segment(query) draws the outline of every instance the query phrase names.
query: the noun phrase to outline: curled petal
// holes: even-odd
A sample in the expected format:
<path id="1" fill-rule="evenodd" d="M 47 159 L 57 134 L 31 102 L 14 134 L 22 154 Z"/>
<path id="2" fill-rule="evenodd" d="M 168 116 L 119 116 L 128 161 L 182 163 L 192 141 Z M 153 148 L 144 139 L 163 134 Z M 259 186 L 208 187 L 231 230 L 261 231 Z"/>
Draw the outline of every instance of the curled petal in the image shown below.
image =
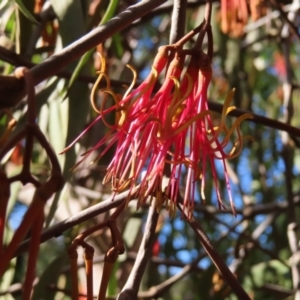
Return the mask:
<path id="1" fill-rule="evenodd" d="M 127 67 L 131 70 L 133 74 L 133 78 L 132 82 L 127 90 L 124 95 L 123 98 L 126 98 L 130 93 L 136 83 L 137 79 L 137 73 L 135 69 L 129 64 L 127 64 L 126 67 Z"/>
<path id="2" fill-rule="evenodd" d="M 110 80 L 108 76 L 108 75 L 101 71 L 100 70 L 99 75 L 92 89 L 90 98 L 91 104 L 94 110 L 99 114 L 101 114 L 101 111 L 98 110 L 95 103 L 96 102 L 95 95 L 97 88 L 100 82 L 103 77 L 106 79 L 106 89 L 109 89 L 110 87 Z"/>
<path id="3" fill-rule="evenodd" d="M 101 114 L 103 123 L 109 128 L 114 129 L 115 127 L 115 125 L 111 125 L 106 121 L 104 117 L 105 113 L 104 107 L 105 107 L 107 99 L 107 97 L 106 97 L 102 100 L 100 112 L 99 113 Z M 110 94 L 114 100 L 116 104 L 116 105 L 112 107 L 114 107 L 118 109 L 120 107 L 119 102 L 120 104 L 120 99 L 117 94 L 116 94 L 112 91 L 109 89 L 102 89 L 103 92 L 107 94 Z M 121 117 L 119 116 L 118 120 L 120 120 Z M 122 115 L 122 110 L 121 113 Z"/>

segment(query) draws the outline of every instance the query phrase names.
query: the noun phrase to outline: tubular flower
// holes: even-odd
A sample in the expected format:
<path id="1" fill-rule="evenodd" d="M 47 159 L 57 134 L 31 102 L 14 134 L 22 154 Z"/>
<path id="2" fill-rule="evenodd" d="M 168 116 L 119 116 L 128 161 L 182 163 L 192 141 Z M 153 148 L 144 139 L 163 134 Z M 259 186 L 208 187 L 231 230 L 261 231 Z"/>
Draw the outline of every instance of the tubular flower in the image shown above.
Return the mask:
<path id="1" fill-rule="evenodd" d="M 242 149 L 242 138 L 239 127 L 241 122 L 247 118 L 251 118 L 251 114 L 245 114 L 237 119 L 231 128 L 226 128 L 225 117 L 235 107 L 228 107 L 234 93 L 230 93 L 225 102 L 219 126 L 214 127 L 208 107 L 207 98 L 207 91 L 212 77 L 211 62 L 208 56 L 202 52 L 198 55 L 193 55 L 187 69 L 183 75 L 184 56 L 176 55 L 168 67 L 166 77 L 159 91 L 154 95 L 151 95 L 159 74 L 166 67 L 168 59 L 167 51 L 161 50 L 156 57 L 149 75 L 139 87 L 125 96 L 121 99 L 108 88 L 102 90 L 114 98 L 116 104 L 105 110 L 101 108 L 99 117 L 106 123 L 105 115 L 112 110 L 116 110 L 116 123 L 112 125 L 107 124 L 111 130 L 90 150 L 83 155 L 86 156 L 96 149 L 102 147 L 100 157 L 116 143 L 116 151 L 114 157 L 108 167 L 104 183 L 111 182 L 113 191 L 117 193 L 127 188 L 131 191 L 139 183 L 138 206 L 145 202 L 147 197 L 155 196 L 158 210 L 163 203 L 173 213 L 179 193 L 179 187 L 182 182 L 184 173 L 186 173 L 186 185 L 184 195 L 184 204 L 192 214 L 196 192 L 196 184 L 199 180 L 201 184 L 201 199 L 205 200 L 204 194 L 207 163 L 211 166 L 212 174 L 217 192 L 219 207 L 224 208 L 218 188 L 218 182 L 215 161 L 217 159 L 222 161 L 231 205 L 234 212 L 225 160 L 237 156 Z M 233 145 L 231 151 L 224 152 L 231 145 L 230 138 L 234 132 L 237 132 L 238 139 Z M 167 169 L 169 172 L 167 180 L 163 179 Z"/>
<path id="2" fill-rule="evenodd" d="M 224 168 L 224 173 L 230 202 L 233 212 L 235 211 L 230 189 L 229 179 L 226 167 L 225 160 L 236 157 L 240 152 L 242 148 L 242 137 L 240 133 L 239 127 L 243 119 L 252 118 L 252 114 L 244 114 L 237 119 L 229 130 L 225 123 L 225 116 L 236 107 L 229 105 L 233 97 L 233 90 L 228 96 L 224 104 L 219 126 L 214 127 L 208 107 L 207 94 L 212 75 L 211 65 L 209 57 L 205 53 L 200 53 L 199 56 L 193 56 L 187 69 L 186 78 L 193 78 L 193 88 L 186 100 L 186 115 L 182 115 L 180 127 L 174 132 L 176 132 L 188 126 L 189 130 L 185 133 L 189 135 L 188 155 L 185 155 L 185 159 L 189 162 L 190 166 L 188 169 L 187 182 L 184 199 L 184 204 L 192 209 L 194 202 L 189 199 L 194 199 L 196 179 L 200 179 L 201 183 L 201 199 L 205 200 L 204 190 L 205 186 L 205 178 L 207 162 L 210 163 L 213 179 L 215 184 L 219 208 L 224 208 L 218 187 L 218 182 L 215 164 L 215 160 L 221 160 Z M 238 138 L 229 152 L 225 152 L 225 148 L 229 146 L 231 136 L 236 129 Z"/>

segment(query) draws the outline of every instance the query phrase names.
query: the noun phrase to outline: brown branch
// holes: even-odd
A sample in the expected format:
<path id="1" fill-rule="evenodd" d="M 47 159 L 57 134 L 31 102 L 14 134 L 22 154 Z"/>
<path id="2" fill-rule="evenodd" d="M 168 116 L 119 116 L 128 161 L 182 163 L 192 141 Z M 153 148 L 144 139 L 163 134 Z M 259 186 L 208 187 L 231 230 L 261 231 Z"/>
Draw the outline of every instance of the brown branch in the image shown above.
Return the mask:
<path id="1" fill-rule="evenodd" d="M 259 115 L 253 113 L 253 119 L 246 120 L 254 123 L 259 124 L 275 129 L 287 132 L 293 137 L 300 137 L 300 129 L 279 121 Z M 21 56 L 13 53 L 10 51 L 0 47 L 0 58 L 11 63 L 12 64 L 17 65 L 21 63 L 25 66 L 30 67 L 36 66 L 25 59 Z M 7 87 L 14 86 L 16 80 L 14 77 L 4 76 L 0 76 L 0 91 L 2 83 Z M 209 101 L 209 108 L 213 111 L 221 113 L 224 105 L 213 101 Z M 79 75 L 78 80 L 88 83 L 93 83 L 96 81 L 96 77 L 93 76 Z M 228 114 L 232 116 L 238 117 L 246 113 L 250 113 L 248 111 L 237 108 Z M 62 78 L 70 79 L 72 74 L 66 71 L 58 71 L 55 75 Z M 121 86 L 124 84 L 129 85 L 129 82 L 125 81 L 118 81 L 111 79 L 111 86 Z M 1 106 L 1 95 L 0 97 L 0 108 Z M 101 88 L 101 84 L 105 83 L 99 83 Z"/>
<path id="2" fill-rule="evenodd" d="M 284 11 L 282 8 L 282 4 L 276 0 L 269 0 L 268 2 L 276 9 L 278 10 L 281 16 L 286 23 L 290 29 L 290 30 L 300 41 L 300 35 L 298 31 L 298 29 L 288 17 L 288 16 Z"/>
<path id="3" fill-rule="evenodd" d="M 22 55 L 16 53 L 12 51 L 0 46 L 0 60 L 4 61 L 14 66 L 24 66 L 28 68 L 33 68 L 37 66 L 37 65 L 33 63 Z M 97 76 L 91 76 L 87 75 L 79 74 L 76 80 L 81 82 L 94 84 L 97 79 Z M 131 83 L 131 81 L 110 79 L 110 83 L 112 87 L 121 87 L 124 85 L 129 86 Z M 13 85 L 15 81 L 15 77 L 7 76 L 0 75 L 0 88 L 2 84 Z M 72 73 L 65 70 L 63 70 L 56 73 L 55 76 L 62 78 L 69 79 L 72 77 Z M 106 87 L 106 83 L 100 81 L 99 88 Z M 136 87 L 140 84 L 137 80 Z"/>
<path id="4" fill-rule="evenodd" d="M 252 119 L 248 119 L 247 121 L 259 124 L 275 129 L 287 132 L 292 136 L 296 137 L 300 137 L 300 129 L 296 127 L 294 127 L 288 124 L 272 119 L 259 115 L 253 113 L 242 109 L 237 108 L 235 109 L 228 114 L 232 116 L 238 117 L 246 113 L 250 113 L 254 116 L 253 117 Z M 208 105 L 210 110 L 221 113 L 223 108 L 223 105 L 219 103 L 211 101 L 208 101 Z"/>
<path id="5" fill-rule="evenodd" d="M 175 267 L 184 268 L 186 265 L 186 263 L 179 260 L 173 259 L 162 258 L 158 256 L 152 256 L 150 259 L 151 263 L 155 265 L 164 265 L 168 267 Z M 126 258 L 125 256 L 124 262 L 135 262 L 137 258 L 137 254 L 138 253 L 130 251 L 132 252 L 126 252 Z M 105 258 L 105 254 L 101 255 L 99 255 L 94 257 L 93 262 L 94 264 L 103 263 Z M 200 267 L 196 264 L 191 270 L 198 273 L 201 273 L 205 271 L 204 269 Z M 70 266 L 64 266 L 61 271 L 62 273 L 66 273 L 70 272 Z M 78 263 L 78 268 L 82 268 L 85 267 L 84 261 L 80 263 Z"/>
<path id="6" fill-rule="evenodd" d="M 165 0 L 149 0 L 140 2 L 128 8 L 123 12 L 106 23 L 98 27 L 70 45 L 65 48 L 60 52 L 50 57 L 40 64 L 32 68 L 31 71 L 34 83 L 36 85 L 48 78 L 54 75 L 89 50 L 95 47 L 99 44 L 103 42 L 114 34 L 125 28 L 136 20 L 140 18 L 153 9 L 167 1 Z M 9 86 L 0 86 L 0 108 L 13 107 L 21 100 L 24 95 L 24 82 L 14 77 Z"/>
<path id="7" fill-rule="evenodd" d="M 198 256 L 192 263 L 188 264 L 183 267 L 182 271 L 173 276 L 156 286 L 152 286 L 148 291 L 143 291 L 138 294 L 139 298 L 146 299 L 157 299 L 162 293 L 168 289 L 177 282 L 188 274 L 196 267 L 201 259 L 206 256 L 205 254 L 201 253 Z"/>
<path id="8" fill-rule="evenodd" d="M 117 300 L 132 300 L 137 299 L 137 296 L 143 275 L 145 271 L 148 261 L 151 256 L 151 253 L 156 231 L 156 228 L 159 215 L 157 211 L 156 205 L 153 199 L 151 206 L 149 209 L 147 221 L 142 241 L 140 245 L 136 260 L 130 273 L 130 275 L 126 283 L 121 292 L 118 296 Z"/>
<path id="9" fill-rule="evenodd" d="M 178 207 L 185 217 L 187 222 L 192 228 L 207 253 L 208 254 L 219 271 L 224 278 L 231 287 L 233 291 L 238 297 L 238 299 L 246 300 L 250 300 L 250 298 L 244 290 L 236 278 L 229 269 L 211 243 L 208 237 L 205 233 L 202 228 L 193 215 L 189 218 L 187 217 L 191 215 L 182 204 L 178 203 Z"/>
<path id="10" fill-rule="evenodd" d="M 275 300 L 275 298 L 280 299 L 285 299 L 294 294 L 294 291 L 281 286 L 269 283 L 265 283 L 260 289 L 266 292 L 269 296 L 273 295 Z"/>
<path id="11" fill-rule="evenodd" d="M 196 268 L 199 263 L 200 260 L 207 256 L 207 253 L 203 251 L 203 252 L 198 254 L 197 258 L 189 264 L 186 264 L 180 272 L 175 275 L 174 275 L 158 285 L 154 286 L 153 286 L 147 291 L 143 292 L 139 292 L 138 296 L 143 299 L 154 299 L 159 297 L 165 291 L 169 289 L 170 289 L 170 287 L 176 283 L 191 272 L 194 268 Z M 226 232 L 225 232 L 221 235 L 219 239 L 215 242 L 215 246 L 217 246 L 223 240 L 227 238 L 229 233 L 235 230 L 235 228 L 242 222 L 240 221 L 234 223 Z M 180 201 L 183 199 L 177 199 Z"/>
<path id="12" fill-rule="evenodd" d="M 285 213 L 289 206 L 289 205 L 288 201 L 283 201 L 278 203 L 276 202 L 265 203 L 265 204 L 248 205 L 241 209 L 236 209 L 237 216 L 238 215 L 242 215 L 246 219 L 253 219 L 256 215 L 263 214 L 268 214 L 274 212 Z M 214 206 L 212 205 L 205 205 L 197 204 L 194 208 L 195 211 L 204 213 L 213 215 L 222 214 L 231 214 L 232 216 L 232 211 L 228 209 L 229 210 L 220 210 Z M 300 204 L 300 195 L 294 195 L 293 197 L 293 201 L 295 206 L 299 206 Z"/>
<path id="13" fill-rule="evenodd" d="M 175 0 L 174 3 L 171 22 L 170 36 L 169 40 L 170 44 L 174 44 L 175 43 L 181 38 L 184 36 L 185 30 L 186 16 L 187 0 Z"/>
<path id="14" fill-rule="evenodd" d="M 84 210 L 73 216 L 63 221 L 56 224 L 50 228 L 46 230 L 44 230 L 41 236 L 41 243 L 42 243 L 54 237 L 57 237 L 63 234 L 64 231 L 68 230 L 77 225 L 111 209 L 119 206 L 122 202 L 128 196 L 129 192 L 125 190 L 125 192 L 110 198 Z M 275 202 L 250 206 L 244 207 L 246 208 L 236 210 L 237 214 L 245 215 L 243 217 L 250 219 L 254 218 L 257 214 L 265 214 L 273 212 L 283 212 L 287 209 L 288 205 L 287 201 L 284 202 L 276 203 Z M 233 214 L 230 210 L 226 211 L 224 210 L 220 210 L 213 206 L 205 205 L 195 205 L 195 211 L 207 213 L 212 214 Z M 28 250 L 29 240 L 25 240 L 18 248 L 16 256 L 17 256 Z M 297 195 L 293 197 L 295 205 L 300 205 L 300 196 Z M 135 190 L 130 198 L 134 199 L 139 190 Z"/>
<path id="15" fill-rule="evenodd" d="M 123 200 L 127 198 L 130 194 L 130 198 L 133 199 L 135 198 L 140 188 L 138 187 L 130 193 L 131 192 L 127 191 L 112 197 L 93 206 L 88 208 L 73 216 L 63 221 L 58 223 L 50 228 L 43 231 L 41 235 L 40 244 L 54 237 L 57 237 L 63 234 L 63 232 L 69 229 L 100 214 L 108 211 L 113 208 L 117 207 L 122 204 Z M 15 257 L 23 253 L 28 250 L 30 240 L 29 239 L 21 243 L 16 252 Z"/>

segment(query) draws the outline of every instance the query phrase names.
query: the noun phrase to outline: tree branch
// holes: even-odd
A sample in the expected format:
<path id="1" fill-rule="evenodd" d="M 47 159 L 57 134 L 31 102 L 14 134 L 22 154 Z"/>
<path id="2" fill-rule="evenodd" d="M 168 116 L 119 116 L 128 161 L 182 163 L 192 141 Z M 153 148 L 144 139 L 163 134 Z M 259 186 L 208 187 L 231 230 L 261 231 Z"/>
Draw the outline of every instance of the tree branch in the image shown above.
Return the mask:
<path id="1" fill-rule="evenodd" d="M 171 22 L 170 39 L 169 37 L 170 44 L 174 44 L 175 43 L 181 38 L 184 36 L 185 30 L 186 16 L 187 0 L 175 0 L 174 3 Z"/>
<path id="2" fill-rule="evenodd" d="M 57 237 L 61 235 L 65 231 L 79 224 L 92 218 L 113 208 L 118 207 L 128 196 L 130 199 L 134 199 L 139 191 L 139 187 L 137 187 L 132 191 L 127 191 L 112 197 L 93 206 L 88 208 L 73 216 L 63 221 L 58 223 L 50 228 L 43 231 L 41 235 L 40 244 L 48 240 L 53 237 Z M 14 256 L 18 256 L 28 250 L 30 239 L 28 239 L 21 243 L 16 252 Z"/>
<path id="3" fill-rule="evenodd" d="M 117 300 L 132 300 L 137 299 L 137 296 L 143 275 L 145 271 L 148 261 L 151 256 L 152 246 L 154 241 L 159 214 L 156 209 L 155 200 L 153 200 L 149 211 L 146 226 L 142 241 L 140 245 L 138 253 L 133 268 L 130 273 L 130 275 L 126 283 L 121 292 L 118 296 Z"/>
<path id="4" fill-rule="evenodd" d="M 252 117 L 254 118 L 246 120 L 249 122 L 253 122 L 259 124 L 275 129 L 287 132 L 291 135 L 295 137 L 300 137 L 300 129 L 296 127 L 294 127 L 288 124 L 272 119 L 259 115 L 253 113 L 242 109 L 236 108 L 227 115 L 238 117 L 246 113 L 250 113 L 254 116 Z M 223 105 L 219 103 L 211 101 L 208 101 L 208 105 L 210 110 L 221 113 L 223 108 Z"/>
<path id="5" fill-rule="evenodd" d="M 211 243 L 208 237 L 205 233 L 202 228 L 193 215 L 189 220 L 188 216 L 190 215 L 190 212 L 187 212 L 185 208 L 182 204 L 178 203 L 178 207 L 185 217 L 187 221 L 192 228 L 204 248 L 221 274 L 227 282 L 231 287 L 233 291 L 238 297 L 238 299 L 251 300 L 251 299 L 244 290 L 236 278 L 229 269 Z"/>
<path id="6" fill-rule="evenodd" d="M 106 23 L 98 27 L 70 45 L 57 54 L 55 54 L 47 59 L 42 63 L 32 68 L 31 71 L 34 83 L 36 85 L 48 78 L 54 75 L 89 50 L 102 43 L 114 34 L 125 28 L 129 25 L 166 1 L 167 0 L 145 0 L 128 8 L 123 12 Z M 15 106 L 20 101 L 24 95 L 24 82 L 17 79 L 18 78 L 13 78 L 13 82 L 8 86 L 0 86 L 0 108 L 6 108 Z"/>

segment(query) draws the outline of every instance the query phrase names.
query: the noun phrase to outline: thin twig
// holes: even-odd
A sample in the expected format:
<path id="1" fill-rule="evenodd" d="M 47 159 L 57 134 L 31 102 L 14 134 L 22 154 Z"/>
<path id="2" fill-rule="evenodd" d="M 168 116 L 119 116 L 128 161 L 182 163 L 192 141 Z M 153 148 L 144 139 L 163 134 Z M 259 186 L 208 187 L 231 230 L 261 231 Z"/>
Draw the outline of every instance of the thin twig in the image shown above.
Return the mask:
<path id="1" fill-rule="evenodd" d="M 121 292 L 118 296 L 117 300 L 130 300 L 137 299 L 137 296 L 143 275 L 145 271 L 148 261 L 151 256 L 151 253 L 156 231 L 156 228 L 159 215 L 156 208 L 155 201 L 153 200 L 150 209 L 149 207 L 148 217 L 142 241 L 140 245 L 138 253 L 132 271 L 131 269 L 130 275 L 126 283 Z"/>
<path id="2" fill-rule="evenodd" d="M 269 0 L 269 1 L 271 4 L 273 6 L 279 11 L 280 15 L 286 23 L 290 29 L 293 34 L 300 40 L 300 35 L 298 31 L 298 30 L 293 23 L 288 17 L 288 16 L 282 8 L 280 3 L 276 0 Z M 296 12 L 294 11 L 292 11 L 288 13 L 293 13 L 295 16 L 296 14 Z M 297 2 L 295 6 L 295 7 L 299 6 Z"/>
<path id="3" fill-rule="evenodd" d="M 212 261 L 215 265 L 221 274 L 227 282 L 231 287 L 233 291 L 238 297 L 238 299 L 246 300 L 250 300 L 250 298 L 240 284 L 237 279 L 232 273 L 222 259 L 211 243 L 209 239 L 205 233 L 200 225 L 194 217 L 188 218 L 191 215 L 189 211 L 188 213 L 185 208 L 182 204 L 178 203 L 178 207 L 185 217 L 187 222 L 192 228 L 199 239 L 199 240 L 209 256 L 211 257 Z"/>
<path id="4" fill-rule="evenodd" d="M 154 286 L 153 286 L 147 291 L 143 291 L 138 294 L 139 298 L 146 299 L 156 299 L 172 286 L 187 275 L 195 268 L 196 268 L 199 263 L 200 260 L 204 258 L 207 255 L 203 253 L 199 253 L 199 255 L 189 264 L 185 264 L 181 271 L 166 280 L 158 285 Z"/>
<path id="5" fill-rule="evenodd" d="M 14 52 L 5 48 L 0 46 L 0 60 L 8 63 L 16 67 L 23 66 L 28 68 L 32 68 L 38 65 L 33 63 L 22 55 Z M 86 83 L 90 83 L 94 84 L 97 79 L 97 76 L 93 76 L 80 74 L 75 80 Z M 15 77 L 7 76 L 0 75 L 0 85 L 13 85 L 15 81 Z M 121 87 L 125 85 L 128 86 L 130 85 L 131 81 L 110 79 L 110 83 L 112 87 Z M 70 79 L 73 73 L 65 70 L 61 70 L 54 75 L 60 78 Z M 98 87 L 102 88 L 106 87 L 106 82 L 100 82 Z M 137 81 L 135 86 L 139 86 L 141 82 Z"/>
<path id="6" fill-rule="evenodd" d="M 139 186 L 135 190 L 131 191 L 126 191 L 120 194 L 113 196 L 108 199 L 97 204 L 84 210 L 77 214 L 61 222 L 60 222 L 48 229 L 43 231 L 40 242 L 42 243 L 54 237 L 57 237 L 63 234 L 63 232 L 71 228 L 100 214 L 108 211 L 113 208 L 117 207 L 122 204 L 123 200 L 127 198 L 129 194 L 131 199 L 135 198 L 139 190 Z M 30 240 L 29 239 L 21 243 L 16 252 L 15 257 L 23 253 L 28 250 Z"/>
<path id="7" fill-rule="evenodd" d="M 181 38 L 184 36 L 185 30 L 186 16 L 187 0 L 175 0 L 174 3 L 171 21 L 170 37 L 169 40 L 170 44 L 174 44 L 175 43 Z"/>
<path id="8" fill-rule="evenodd" d="M 94 48 L 98 45 L 103 42 L 114 34 L 125 28 L 133 22 L 143 16 L 151 10 L 167 1 L 165 0 L 145 0 L 130 7 L 106 23 L 98 27 L 70 45 L 65 48 L 60 52 L 50 57 L 43 62 L 31 69 L 34 83 L 36 85 L 48 78 L 54 75 L 69 64 L 77 59 L 90 49 Z M 2 91 L 0 95 L 0 108 L 11 107 L 15 106 L 21 100 L 24 95 L 25 90 L 20 88 L 20 84 L 22 85 L 19 80 L 15 79 L 13 84 L 10 85 L 9 90 L 2 86 Z M 17 87 L 20 92 L 18 94 L 15 89 Z"/>
<path id="9" fill-rule="evenodd" d="M 276 213 L 276 212 L 285 213 L 288 208 L 288 204 L 289 205 L 287 201 L 276 202 L 272 202 L 263 204 L 249 205 L 241 209 L 236 209 L 236 211 L 237 215 L 241 215 L 245 217 L 244 218 L 248 219 L 252 219 L 256 216 L 260 214 L 269 214 L 273 212 Z M 232 210 L 220 210 L 214 206 L 212 205 L 197 205 L 197 203 L 194 207 L 194 211 L 198 212 L 202 212 L 208 214 L 220 215 L 221 214 L 232 214 Z M 298 195 L 294 195 L 293 197 L 293 201 L 296 207 L 300 205 L 300 196 Z"/>
<path id="10" fill-rule="evenodd" d="M 199 263 L 203 258 L 207 256 L 207 253 L 203 251 L 202 253 L 200 252 L 197 257 L 190 264 L 186 264 L 180 272 L 174 275 L 163 282 L 155 286 L 153 286 L 147 291 L 143 292 L 139 292 L 138 297 L 144 299 L 154 299 L 158 297 L 167 290 L 173 285 L 190 273 L 190 271 L 194 269 Z M 215 242 L 215 246 L 216 246 L 223 241 L 222 240 L 227 238 L 230 232 L 235 231 L 235 228 L 240 225 L 240 221 L 238 221 L 233 224 L 228 230 L 221 235 L 219 239 Z"/>
<path id="11" fill-rule="evenodd" d="M 256 30 L 270 22 L 280 17 L 280 13 L 278 10 L 272 11 L 270 11 L 267 15 L 262 17 L 255 21 L 247 24 L 244 28 L 244 32 L 247 33 Z M 295 6 L 291 4 L 289 4 L 284 6 L 283 6 L 282 10 L 284 11 L 282 12 L 293 12 L 297 11 L 300 7 L 299 5 Z"/>
<path id="12" fill-rule="evenodd" d="M 287 132 L 292 136 L 296 137 L 300 137 L 300 129 L 296 127 L 294 127 L 288 124 L 272 119 L 259 115 L 253 113 L 249 111 L 237 108 L 236 108 L 227 115 L 238 117 L 246 113 L 250 113 L 254 116 L 253 117 L 252 119 L 248 119 L 247 122 L 251 122 L 259 124 L 275 129 Z M 219 103 L 211 101 L 208 101 L 208 105 L 210 110 L 221 113 L 223 108 L 223 105 Z"/>
<path id="13" fill-rule="evenodd" d="M 205 15 L 203 25 L 199 34 L 197 38 L 197 40 L 193 48 L 197 51 L 202 49 L 202 46 L 205 34 L 207 33 L 208 28 L 212 27 L 211 26 L 211 22 L 212 4 L 212 0 L 207 0 L 206 2 L 205 11 Z M 207 42 L 212 43 L 212 39 L 211 42 L 210 40 Z M 212 34 L 211 37 L 212 38 Z"/>

